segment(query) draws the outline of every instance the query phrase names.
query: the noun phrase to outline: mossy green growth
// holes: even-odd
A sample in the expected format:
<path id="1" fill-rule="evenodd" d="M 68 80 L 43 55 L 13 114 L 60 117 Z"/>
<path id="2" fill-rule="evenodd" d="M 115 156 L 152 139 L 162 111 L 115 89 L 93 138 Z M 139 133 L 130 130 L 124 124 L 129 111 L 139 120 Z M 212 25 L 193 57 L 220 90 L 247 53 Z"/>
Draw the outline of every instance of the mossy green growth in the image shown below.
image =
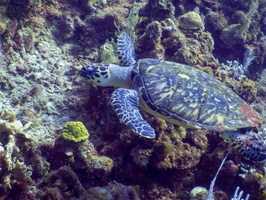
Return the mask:
<path id="1" fill-rule="evenodd" d="M 76 121 L 72 121 L 65 124 L 63 129 L 62 132 L 62 137 L 67 140 L 69 140 L 75 142 L 80 142 L 88 138 L 89 136 L 89 134 L 86 128 L 83 124 L 82 122 Z"/>
<path id="2" fill-rule="evenodd" d="M 100 52 L 101 58 L 101 62 L 106 63 L 117 63 L 119 62 L 118 57 L 115 52 L 118 51 L 115 48 L 115 44 L 113 40 L 111 41 L 107 40 L 101 47 Z"/>
<path id="3" fill-rule="evenodd" d="M 180 16 L 178 19 L 180 27 L 181 27 L 188 30 L 195 30 L 201 28 L 205 27 L 204 26 L 204 24 L 199 14 L 193 11 L 186 13 Z"/>

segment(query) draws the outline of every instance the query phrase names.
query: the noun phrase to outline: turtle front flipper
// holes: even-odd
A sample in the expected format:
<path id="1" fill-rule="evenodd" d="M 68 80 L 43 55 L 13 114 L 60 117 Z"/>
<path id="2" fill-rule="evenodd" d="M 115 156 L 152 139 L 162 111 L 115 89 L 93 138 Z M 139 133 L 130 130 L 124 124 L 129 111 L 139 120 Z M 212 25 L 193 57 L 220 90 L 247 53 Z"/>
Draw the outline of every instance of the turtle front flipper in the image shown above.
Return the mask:
<path id="1" fill-rule="evenodd" d="M 129 36 L 129 35 L 123 32 L 122 32 L 120 36 L 118 38 L 118 42 L 117 46 L 118 50 L 118 57 L 121 63 L 121 65 L 126 66 L 131 66 L 136 63 L 135 59 L 135 55 L 134 46 L 132 39 Z"/>
<path id="2" fill-rule="evenodd" d="M 111 98 L 111 102 L 114 109 L 117 115 L 121 122 L 125 124 L 136 133 L 146 138 L 155 138 L 155 132 L 153 128 L 143 119 L 139 111 L 138 104 L 139 99 L 137 90 L 130 89 L 118 88 L 113 93 Z"/>

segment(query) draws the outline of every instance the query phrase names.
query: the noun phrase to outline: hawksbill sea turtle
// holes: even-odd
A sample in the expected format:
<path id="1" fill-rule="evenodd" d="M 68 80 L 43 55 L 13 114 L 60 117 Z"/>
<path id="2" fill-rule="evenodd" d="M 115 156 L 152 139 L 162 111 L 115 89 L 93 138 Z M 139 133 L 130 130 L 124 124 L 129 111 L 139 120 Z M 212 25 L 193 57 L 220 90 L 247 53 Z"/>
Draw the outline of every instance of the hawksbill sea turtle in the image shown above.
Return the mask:
<path id="1" fill-rule="evenodd" d="M 192 67 L 178 63 L 149 58 L 145 59 L 135 60 L 134 44 L 129 35 L 122 32 L 118 39 L 117 50 L 118 48 L 118 57 L 122 66 L 104 63 L 94 63 L 84 67 L 79 72 L 80 76 L 92 84 L 100 86 L 113 86 L 118 88 L 113 93 L 111 97 L 111 103 L 120 121 L 125 124 L 134 132 L 146 138 L 156 138 L 155 130 L 144 120 L 139 111 L 139 107 L 153 115 L 174 124 L 182 126 L 187 128 L 202 129 L 213 131 L 222 132 L 221 136 L 239 150 L 248 158 L 255 161 L 262 161 L 266 160 L 266 145 L 263 139 L 257 132 L 262 120 L 258 113 L 254 110 L 242 99 L 222 83 L 204 72 Z"/>

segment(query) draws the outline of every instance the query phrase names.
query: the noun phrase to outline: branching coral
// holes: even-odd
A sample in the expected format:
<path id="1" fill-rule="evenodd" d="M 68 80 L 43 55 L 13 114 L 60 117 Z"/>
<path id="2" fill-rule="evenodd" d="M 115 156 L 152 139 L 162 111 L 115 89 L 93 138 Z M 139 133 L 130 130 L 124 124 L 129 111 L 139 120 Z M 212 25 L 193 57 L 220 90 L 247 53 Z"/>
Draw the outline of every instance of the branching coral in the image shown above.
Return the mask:
<path id="1" fill-rule="evenodd" d="M 234 196 L 230 199 L 233 200 L 248 200 L 250 196 L 248 193 L 245 198 L 246 199 L 243 199 L 241 198 L 243 194 L 243 191 L 239 191 L 239 187 L 237 187 L 235 191 Z"/>
<path id="2" fill-rule="evenodd" d="M 229 75 L 234 76 L 232 77 L 238 80 L 240 80 L 245 76 L 243 75 L 248 73 L 248 68 L 252 63 L 252 61 L 256 58 L 255 51 L 251 48 L 247 48 L 247 49 L 244 54 L 243 64 L 240 64 L 237 60 L 231 61 L 226 61 L 226 64 L 222 63 L 221 66 L 222 68 L 226 69 L 229 74 Z"/>

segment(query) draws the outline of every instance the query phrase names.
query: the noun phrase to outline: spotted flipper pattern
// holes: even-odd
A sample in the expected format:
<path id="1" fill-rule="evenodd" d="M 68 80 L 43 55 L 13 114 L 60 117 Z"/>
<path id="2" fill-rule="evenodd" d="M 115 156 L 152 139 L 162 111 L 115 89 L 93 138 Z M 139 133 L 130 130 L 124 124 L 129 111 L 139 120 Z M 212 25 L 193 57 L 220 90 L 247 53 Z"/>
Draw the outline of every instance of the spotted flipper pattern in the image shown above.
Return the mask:
<path id="1" fill-rule="evenodd" d="M 134 65 L 136 61 L 135 62 L 135 57 L 134 44 L 132 40 L 129 36 L 129 35 L 123 32 L 122 32 L 120 36 L 118 38 L 118 42 L 117 46 L 118 50 L 118 57 L 120 61 L 122 66 L 130 66 Z"/>
<path id="2" fill-rule="evenodd" d="M 221 137 L 231 144 L 232 146 L 238 150 L 247 158 L 253 161 L 257 162 L 261 162 L 266 161 L 266 144 L 263 138 L 257 133 L 255 133 L 252 129 L 246 128 L 242 128 L 244 129 L 240 129 L 237 131 L 226 131 L 221 134 Z"/>
<path id="3" fill-rule="evenodd" d="M 155 138 L 155 132 L 153 128 L 143 119 L 139 111 L 138 104 L 139 99 L 137 90 L 130 89 L 118 88 L 113 93 L 111 98 L 111 102 L 114 109 L 117 115 L 121 122 L 127 125 L 131 130 L 140 135 L 146 138 Z"/>

